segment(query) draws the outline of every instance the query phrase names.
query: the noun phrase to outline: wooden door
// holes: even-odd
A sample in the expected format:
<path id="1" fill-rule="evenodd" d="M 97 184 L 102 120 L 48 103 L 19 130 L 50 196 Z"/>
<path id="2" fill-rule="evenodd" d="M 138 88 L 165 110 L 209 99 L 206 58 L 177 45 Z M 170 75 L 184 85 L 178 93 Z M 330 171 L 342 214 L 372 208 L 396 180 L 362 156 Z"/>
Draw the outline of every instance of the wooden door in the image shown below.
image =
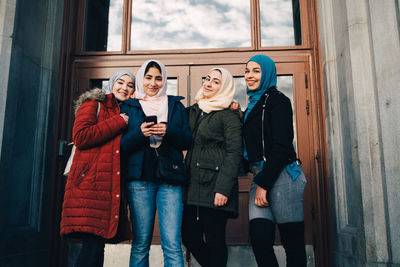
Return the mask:
<path id="1" fill-rule="evenodd" d="M 299 157 L 303 163 L 303 169 L 308 180 L 304 196 L 304 207 L 306 234 L 306 244 L 312 244 L 314 231 L 312 219 L 313 201 L 312 185 L 314 182 L 312 173 L 315 168 L 312 153 L 312 131 L 310 115 L 310 104 L 308 85 L 307 81 L 309 66 L 307 61 L 303 58 L 299 60 L 281 61 L 275 59 L 276 63 L 278 76 L 278 88 L 288 96 L 291 100 L 294 113 L 294 120 L 295 138 L 294 143 Z M 223 67 L 229 70 L 234 77 L 237 89 L 235 96 L 235 100 L 240 102 L 242 108 L 247 107 L 247 101 L 245 88 L 244 75 L 245 63 L 239 64 L 167 66 L 168 80 L 168 94 L 179 95 L 186 97 L 182 102 L 185 106 L 193 104 L 196 93 L 201 88 L 202 82 L 209 70 L 213 67 Z M 227 243 L 230 245 L 249 245 L 248 228 L 248 198 L 249 190 L 252 178 L 251 174 L 247 176 L 239 177 L 239 216 L 237 219 L 228 221 L 227 232 Z M 139 67 L 122 67 L 76 68 L 73 74 L 75 83 L 74 93 L 75 97 L 87 89 L 95 87 L 101 87 L 116 70 L 123 69 L 127 69 L 135 73 Z M 158 220 L 156 219 L 154 231 L 153 243 L 159 244 L 160 240 L 158 226 Z M 70 126 L 72 130 L 73 119 L 71 118 Z"/>
<path id="2" fill-rule="evenodd" d="M 313 229 L 312 224 L 312 211 L 313 201 L 311 187 L 310 185 L 314 182 L 310 171 L 315 168 L 311 153 L 311 125 L 309 107 L 307 76 L 308 62 L 277 62 L 278 85 L 278 89 L 291 99 L 292 105 L 294 112 L 294 124 L 295 136 L 294 145 L 298 154 L 298 157 L 302 160 L 304 173 L 308 179 L 308 184 L 305 190 L 304 197 L 304 207 L 306 234 L 306 244 L 312 244 Z M 227 243 L 231 245 L 245 245 L 249 244 L 248 229 L 248 200 L 249 190 L 252 178 L 251 173 L 249 176 L 239 177 L 239 218 L 228 221 L 227 230 Z M 231 64 L 229 65 L 223 65 L 191 66 L 190 71 L 191 90 L 190 95 L 190 104 L 194 103 L 194 97 L 197 91 L 201 86 L 203 80 L 211 68 L 219 66 L 228 69 L 234 77 L 236 86 L 235 100 L 238 100 L 243 110 L 247 105 L 247 101 L 245 87 L 244 76 L 245 64 Z"/>

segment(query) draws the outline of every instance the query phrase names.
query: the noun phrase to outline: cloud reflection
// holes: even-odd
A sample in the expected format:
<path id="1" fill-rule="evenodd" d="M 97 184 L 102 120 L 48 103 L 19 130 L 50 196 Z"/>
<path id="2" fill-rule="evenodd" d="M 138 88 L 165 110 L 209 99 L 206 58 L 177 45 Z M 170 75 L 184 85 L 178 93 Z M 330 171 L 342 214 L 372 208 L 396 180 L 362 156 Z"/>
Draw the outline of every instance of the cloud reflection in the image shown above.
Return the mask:
<path id="1" fill-rule="evenodd" d="M 108 26 L 107 47 L 107 51 L 121 51 L 122 49 L 122 33 L 123 5 L 123 1 L 121 0 L 111 0 L 110 3 L 109 11 Z"/>
<path id="2" fill-rule="evenodd" d="M 268 46 L 287 46 L 295 44 L 294 35 L 293 21 L 292 0 L 260 0 L 260 10 L 261 38 L 261 42 L 263 47 Z"/>
<path id="3" fill-rule="evenodd" d="M 210 48 L 251 47 L 250 0 L 208 0 L 204 1 L 196 0 L 133 0 L 132 9 L 131 36 L 131 50 L 185 49 Z M 294 38 L 292 0 L 260 0 L 261 26 L 261 34 L 262 46 L 279 46 L 294 45 Z M 122 42 L 123 0 L 110 0 L 107 51 L 120 51 Z"/>
<path id="4" fill-rule="evenodd" d="M 251 47 L 250 0 L 245 0 L 230 1 L 226 0 L 209 1 L 181 0 L 169 1 L 165 0 L 153 1 L 138 0 L 134 2 L 132 9 L 131 42 L 131 50 L 175 49 L 212 48 L 241 47 Z"/>

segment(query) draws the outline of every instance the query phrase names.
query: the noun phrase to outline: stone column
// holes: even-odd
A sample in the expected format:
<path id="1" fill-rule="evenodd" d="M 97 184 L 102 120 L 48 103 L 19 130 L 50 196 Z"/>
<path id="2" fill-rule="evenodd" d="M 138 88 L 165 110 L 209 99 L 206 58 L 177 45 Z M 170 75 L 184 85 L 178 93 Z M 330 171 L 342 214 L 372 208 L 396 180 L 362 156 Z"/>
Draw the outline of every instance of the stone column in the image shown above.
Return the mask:
<path id="1" fill-rule="evenodd" d="M 400 264 L 400 229 L 399 225 L 400 219 L 400 127 L 400 43 L 399 32 L 400 28 L 399 5 L 399 0 L 391 0 L 389 1 L 369 1 L 371 40 L 374 58 L 374 70 L 376 77 L 375 83 L 378 112 L 379 127 L 381 138 L 381 142 L 380 146 L 383 160 L 382 165 L 383 169 L 382 173 L 383 179 L 384 191 L 383 200 L 387 202 L 385 208 L 390 262 L 394 264 Z"/>
<path id="2" fill-rule="evenodd" d="M 0 3 L 0 71 L 0 135 L 0 159 L 1 157 L 2 145 L 4 124 L 5 110 L 7 95 L 9 72 L 11 55 L 11 51 L 14 26 L 14 18 L 15 14 L 16 0 L 2 0 Z"/>
<path id="3" fill-rule="evenodd" d="M 400 263 L 400 256 L 396 252 L 400 250 L 400 232 L 398 228 L 400 217 L 399 147 L 400 119 L 400 89 L 399 7 L 397 0 L 379 1 L 353 0 L 319 0 L 318 4 L 321 44 L 322 66 L 324 81 L 329 162 L 329 173 L 331 182 L 334 243 L 334 255 L 336 266 L 386 266 Z"/>

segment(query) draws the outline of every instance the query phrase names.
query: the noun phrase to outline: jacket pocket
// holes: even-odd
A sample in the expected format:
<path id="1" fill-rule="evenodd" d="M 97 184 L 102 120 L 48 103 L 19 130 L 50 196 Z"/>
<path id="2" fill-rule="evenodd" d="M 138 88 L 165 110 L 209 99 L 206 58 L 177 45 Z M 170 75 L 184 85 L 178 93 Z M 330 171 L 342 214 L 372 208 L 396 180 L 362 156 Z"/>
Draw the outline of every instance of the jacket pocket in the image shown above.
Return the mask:
<path id="1" fill-rule="evenodd" d="M 75 167 L 71 173 L 71 177 L 75 186 L 79 186 L 84 180 L 85 179 L 87 179 L 88 169 L 89 171 L 89 166 L 88 162 L 77 162 L 75 166 L 73 167 Z"/>
<path id="2" fill-rule="evenodd" d="M 89 153 L 81 152 L 79 159 L 81 159 L 76 162 L 76 165 L 74 169 L 74 173 L 72 177 L 73 177 L 75 186 L 80 187 L 78 188 L 85 189 L 92 188 L 94 185 L 96 181 L 96 177 L 98 174 L 97 165 L 98 153 Z"/>
<path id="3" fill-rule="evenodd" d="M 221 164 L 216 163 L 218 162 L 208 161 L 200 161 L 196 163 L 196 167 L 198 167 L 200 173 L 199 178 L 199 184 L 204 185 L 208 185 L 212 183 L 216 178 L 220 169 Z"/>

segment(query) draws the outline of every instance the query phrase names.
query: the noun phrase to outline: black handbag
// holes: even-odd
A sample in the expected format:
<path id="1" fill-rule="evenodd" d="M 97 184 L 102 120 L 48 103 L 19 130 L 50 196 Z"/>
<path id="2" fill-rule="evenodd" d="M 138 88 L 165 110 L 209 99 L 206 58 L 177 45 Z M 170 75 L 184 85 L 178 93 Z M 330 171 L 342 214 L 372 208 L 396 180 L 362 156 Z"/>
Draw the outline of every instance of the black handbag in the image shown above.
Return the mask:
<path id="1" fill-rule="evenodd" d="M 171 158 L 161 155 L 160 156 L 156 148 L 156 154 L 158 158 L 156 173 L 157 178 L 163 181 L 171 183 L 179 184 L 183 184 L 187 182 L 188 178 L 187 174 L 186 167 L 183 161 L 175 160 L 171 159 Z"/>

